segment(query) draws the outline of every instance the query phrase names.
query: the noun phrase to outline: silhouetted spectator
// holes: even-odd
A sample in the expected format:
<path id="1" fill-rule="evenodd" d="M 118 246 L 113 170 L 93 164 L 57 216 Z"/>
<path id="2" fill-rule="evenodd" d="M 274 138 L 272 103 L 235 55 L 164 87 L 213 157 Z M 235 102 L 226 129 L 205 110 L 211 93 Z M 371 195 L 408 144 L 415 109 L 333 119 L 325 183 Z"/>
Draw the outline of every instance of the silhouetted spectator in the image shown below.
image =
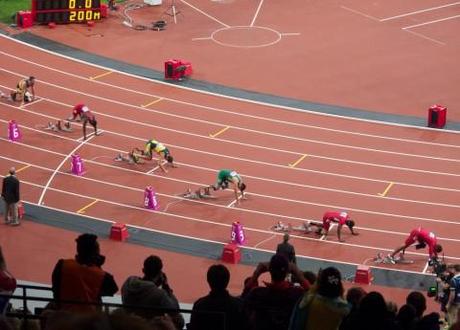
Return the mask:
<path id="1" fill-rule="evenodd" d="M 378 292 L 373 291 L 369 293 L 361 300 L 357 314 L 354 318 L 349 320 L 345 329 L 350 330 L 394 330 L 399 329 L 394 319 L 390 315 L 388 311 L 386 302 L 382 295 Z"/>
<path id="2" fill-rule="evenodd" d="M 335 267 L 328 267 L 320 272 L 315 286 L 303 296 L 294 309 L 289 330 L 314 330 L 318 329 L 325 330 L 337 330 L 342 320 L 350 312 L 350 306 L 343 298 L 344 290 L 340 273 Z"/>
<path id="3" fill-rule="evenodd" d="M 398 325 L 403 329 L 401 330 L 411 330 L 415 329 L 416 316 L 416 312 L 415 307 L 409 304 L 404 304 L 400 309 L 396 317 L 396 321 Z"/>
<path id="4" fill-rule="evenodd" d="M 360 287 L 353 287 L 349 289 L 348 288 L 346 295 L 346 300 L 349 304 L 351 307 L 350 313 L 346 316 L 344 318 L 340 326 L 340 329 L 346 329 L 348 324 L 349 320 L 353 320 L 356 316 L 358 312 L 359 303 L 360 303 L 363 297 L 367 294 L 365 290 Z"/>
<path id="5" fill-rule="evenodd" d="M 4 258 L 1 246 L 0 247 L 0 294 L 5 295 L 10 295 L 10 296 L 14 293 L 17 284 L 16 280 L 13 276 L 7 269 L 5 258 Z M 0 315 L 2 315 L 6 312 L 10 298 L 11 297 L 0 297 Z"/>
<path id="6" fill-rule="evenodd" d="M 105 256 L 101 255 L 98 241 L 96 235 L 86 233 L 81 235 L 76 239 L 77 245 L 77 254 L 74 259 L 60 259 L 55 266 L 52 275 L 52 288 L 54 297 L 57 301 L 57 308 L 62 309 L 76 311 L 89 311 L 98 309 L 96 306 L 83 304 L 60 304 L 58 300 L 69 301 L 77 301 L 85 303 L 100 303 L 102 296 L 112 296 L 118 291 L 118 287 L 112 275 L 108 273 L 101 268 L 105 261 Z"/>
<path id="7" fill-rule="evenodd" d="M 416 325 L 415 330 L 440 330 L 440 326 L 442 322 L 440 320 L 440 314 L 435 312 L 425 315 L 418 321 Z"/>
<path id="8" fill-rule="evenodd" d="M 284 256 L 276 254 L 271 259 L 269 263 L 259 263 L 251 278 L 246 285 L 246 289 L 251 289 L 244 300 L 245 308 L 250 321 L 251 329 L 256 330 L 274 330 L 287 329 L 292 311 L 295 304 L 305 291 L 309 289 L 310 283 L 304 278 L 302 273 L 294 263 L 289 263 Z M 271 283 L 265 283 L 265 287 L 258 286 L 258 278 L 267 271 L 270 272 L 271 279 Z M 289 272 L 299 281 L 300 286 L 295 286 L 291 283 L 285 280 Z"/>
<path id="9" fill-rule="evenodd" d="M 304 271 L 303 273 L 304 277 L 311 285 L 315 284 L 315 283 L 317 279 L 317 274 L 311 271 Z"/>
<path id="10" fill-rule="evenodd" d="M 20 183 L 16 176 L 16 171 L 14 167 L 11 167 L 7 176 L 3 180 L 2 187 L 2 191 L 1 195 L 4 201 L 5 205 L 5 210 L 4 214 L 5 218 L 5 223 L 12 225 L 19 225 L 18 210 L 18 204 L 20 200 Z"/>
<path id="11" fill-rule="evenodd" d="M 191 330 L 243 330 L 247 328 L 247 320 L 243 311 L 243 304 L 241 299 L 231 296 L 227 290 L 227 286 L 230 279 L 230 274 L 227 268 L 223 265 L 213 265 L 208 269 L 207 276 L 207 281 L 211 290 L 207 296 L 200 298 L 194 303 L 190 323 L 187 328 Z"/>
<path id="12" fill-rule="evenodd" d="M 140 307 L 138 308 L 127 307 L 126 309 L 146 319 L 150 319 L 165 314 L 165 308 L 171 317 L 177 329 L 182 329 L 184 326 L 184 320 L 182 316 L 178 311 L 179 307 L 178 301 L 169 285 L 166 274 L 162 271 L 163 267 L 162 260 L 157 256 L 151 255 L 145 259 L 142 271 L 144 275 L 142 278 L 137 276 L 130 276 L 124 283 L 121 289 L 123 304 Z"/>
<path id="13" fill-rule="evenodd" d="M 277 245 L 276 254 L 280 254 L 286 257 L 290 263 L 291 262 L 296 263 L 296 259 L 294 246 L 288 242 L 290 238 L 290 235 L 286 232 L 283 236 L 283 242 Z"/>
<path id="14" fill-rule="evenodd" d="M 406 298 L 406 304 L 410 304 L 411 305 L 415 308 L 416 312 L 416 318 L 420 320 L 422 316 L 426 309 L 426 299 L 424 295 L 420 292 L 416 291 L 411 291 Z"/>

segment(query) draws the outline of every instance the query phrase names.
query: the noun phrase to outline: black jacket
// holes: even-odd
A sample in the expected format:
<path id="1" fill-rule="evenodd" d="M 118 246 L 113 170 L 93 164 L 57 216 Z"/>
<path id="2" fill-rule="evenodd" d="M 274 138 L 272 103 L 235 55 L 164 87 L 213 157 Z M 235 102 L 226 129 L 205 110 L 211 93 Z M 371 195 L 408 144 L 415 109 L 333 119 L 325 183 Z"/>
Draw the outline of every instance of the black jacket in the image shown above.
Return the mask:
<path id="1" fill-rule="evenodd" d="M 8 175 L 3 179 L 2 192 L 2 196 L 6 202 L 7 203 L 15 203 L 19 202 L 20 198 L 19 189 L 19 181 L 16 177 L 12 175 Z"/>

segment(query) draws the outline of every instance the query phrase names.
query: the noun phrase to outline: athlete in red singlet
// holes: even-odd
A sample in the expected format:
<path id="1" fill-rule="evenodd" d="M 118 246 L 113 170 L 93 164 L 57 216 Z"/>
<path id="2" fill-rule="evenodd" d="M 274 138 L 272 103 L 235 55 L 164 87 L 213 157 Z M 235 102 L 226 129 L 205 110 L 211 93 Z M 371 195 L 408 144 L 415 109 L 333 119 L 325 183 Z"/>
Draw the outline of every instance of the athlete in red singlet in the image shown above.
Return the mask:
<path id="1" fill-rule="evenodd" d="M 437 239 L 435 234 L 421 227 L 411 230 L 410 234 L 406 240 L 404 245 L 397 248 L 390 254 L 388 256 L 390 260 L 394 260 L 394 256 L 401 251 L 404 253 L 407 248 L 415 243 L 419 243 L 416 245 L 416 249 L 420 249 L 425 247 L 428 245 L 429 258 L 437 258 L 438 253 L 442 252 L 442 246 L 437 243 Z"/>
<path id="2" fill-rule="evenodd" d="M 347 225 L 353 235 L 358 235 L 358 233 L 353 230 L 355 223 L 350 217 L 347 212 L 341 211 L 343 212 L 329 211 L 323 215 L 322 223 L 316 222 L 309 222 L 309 226 L 315 226 L 318 228 L 316 232 L 323 235 L 327 235 L 332 223 L 338 223 L 337 230 L 337 237 L 340 242 L 345 242 L 341 237 L 341 230 L 343 225 Z"/>
<path id="3" fill-rule="evenodd" d="M 95 133 L 96 136 L 99 135 L 97 131 L 97 120 L 96 120 L 94 115 L 87 106 L 82 103 L 78 103 L 80 104 L 75 105 L 72 112 L 72 117 L 68 119 L 73 121 L 77 120 L 77 116 L 82 121 L 84 140 L 86 140 L 87 136 L 86 131 L 86 127 L 88 123 L 92 126 L 93 126 Z"/>

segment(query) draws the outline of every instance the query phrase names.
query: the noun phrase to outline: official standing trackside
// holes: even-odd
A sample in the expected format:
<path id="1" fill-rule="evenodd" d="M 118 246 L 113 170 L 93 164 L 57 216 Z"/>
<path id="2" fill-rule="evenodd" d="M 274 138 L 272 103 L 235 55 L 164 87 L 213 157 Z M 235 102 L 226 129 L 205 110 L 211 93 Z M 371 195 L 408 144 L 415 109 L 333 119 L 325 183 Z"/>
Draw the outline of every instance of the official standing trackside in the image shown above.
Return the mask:
<path id="1" fill-rule="evenodd" d="M 14 167 L 11 167 L 7 176 L 3 180 L 2 189 L 2 193 L 1 195 L 4 201 L 5 207 L 4 215 L 5 217 L 5 223 L 15 226 L 19 225 L 18 210 L 18 203 L 20 200 L 20 183 L 16 176 L 16 171 Z"/>

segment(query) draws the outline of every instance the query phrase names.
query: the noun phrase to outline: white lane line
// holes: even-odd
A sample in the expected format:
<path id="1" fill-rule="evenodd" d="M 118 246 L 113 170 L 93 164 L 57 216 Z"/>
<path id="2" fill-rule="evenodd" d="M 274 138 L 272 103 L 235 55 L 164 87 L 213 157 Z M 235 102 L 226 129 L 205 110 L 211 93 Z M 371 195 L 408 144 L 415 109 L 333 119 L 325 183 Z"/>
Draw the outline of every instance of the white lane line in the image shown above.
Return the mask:
<path id="1" fill-rule="evenodd" d="M 72 155 L 86 143 L 92 138 L 88 138 L 87 140 L 81 143 L 74 148 L 62 161 L 56 168 L 53 172 L 45 186 L 41 194 L 38 203 L 40 206 L 43 202 L 44 197 L 49 186 L 57 173 L 64 164 L 70 157 Z"/>
<path id="2" fill-rule="evenodd" d="M 386 126 L 416 129 L 424 131 L 431 131 L 436 129 L 405 124 L 384 122 L 375 120 L 349 117 L 335 114 L 321 113 L 311 110 L 267 103 L 265 102 L 252 100 L 195 89 L 180 85 L 172 85 L 166 82 L 136 75 L 77 59 L 42 48 L 35 45 L 31 45 L 19 40 L 0 34 L 0 38 L 3 38 L 15 43 L 43 52 L 56 57 L 63 58 L 69 61 L 105 70 L 110 70 L 124 76 L 146 81 L 150 83 L 194 92 L 199 94 L 215 96 L 225 99 L 251 104 L 259 105 L 277 109 L 284 109 L 307 114 L 317 115 L 325 117 L 336 118 L 353 121 L 377 124 Z M 339 132 L 352 135 L 373 137 L 391 140 L 396 140 L 427 144 L 436 144 L 442 146 L 446 144 L 413 140 L 407 139 L 393 138 L 389 136 L 379 136 L 370 134 L 348 131 L 337 130 L 329 128 L 299 123 L 290 122 L 235 112 L 217 108 L 160 96 L 141 92 L 96 80 L 90 80 L 86 77 L 76 75 L 30 61 L 14 55 L 0 51 L 0 54 L 11 57 L 24 62 L 52 70 L 70 76 L 118 89 L 152 97 L 161 97 L 166 100 L 195 107 L 202 109 L 212 110 L 214 112 L 223 112 L 251 118 L 258 118 L 262 120 L 273 122 L 284 123 L 300 127 L 308 127 L 322 130 Z M 444 129 L 445 133 L 460 134 L 459 131 Z M 460 148 L 460 146 L 452 145 L 448 146 Z"/>
<path id="3" fill-rule="evenodd" d="M 427 36 L 420 33 L 419 33 L 409 30 L 406 29 L 405 31 L 403 28 L 403 31 L 410 33 L 414 35 L 430 41 L 434 42 L 443 46 L 447 45 L 443 42 L 433 38 Z"/>
<path id="4" fill-rule="evenodd" d="M 341 5 L 340 7 L 346 10 L 359 15 L 370 19 L 379 23 L 380 19 L 373 16 L 369 15 L 357 10 L 350 8 L 346 6 Z"/>
<path id="5" fill-rule="evenodd" d="M 202 105 L 170 98 L 162 96 L 149 94 L 100 81 L 89 80 L 87 77 L 77 75 L 27 60 L 11 54 L 0 51 L 0 54 L 13 58 L 17 60 L 71 77 L 86 81 L 86 82 L 99 84 L 107 87 L 114 88 L 131 93 L 152 97 L 162 98 L 165 100 L 202 109 L 234 115 L 249 118 L 298 127 L 310 128 L 332 132 L 360 136 L 370 137 L 374 138 L 412 143 L 456 148 L 460 148 L 460 145 L 456 145 L 432 142 L 390 137 L 356 132 L 346 131 L 335 129 L 280 120 L 258 116 L 240 113 L 232 111 Z M 237 98 L 228 97 L 221 95 L 210 93 L 210 95 L 232 99 L 246 103 L 253 103 L 274 108 L 293 110 L 296 111 L 295 108 L 280 106 L 275 106 L 259 102 Z M 153 109 L 146 109 L 128 104 L 125 105 L 142 110 L 183 119 L 201 122 L 203 122 L 194 118 L 186 117 L 163 112 Z M 414 128 L 414 126 L 401 124 L 385 123 L 369 120 L 355 119 L 351 118 L 351 120 L 356 120 L 392 126 Z M 349 117 L 326 114 L 321 115 L 346 119 L 350 119 Z M 442 131 L 456 134 L 460 134 L 459 131 L 444 130 Z M 302 110 L 300 111 L 317 115 L 315 111 Z M 416 127 L 417 129 L 426 130 L 434 130 L 426 127 Z M 22 74 L 6 70 L 8 72 L 22 77 Z M 50 85 L 59 88 L 60 86 L 48 83 Z M 77 92 L 77 91 L 67 89 L 67 90 Z M 81 93 L 88 96 L 90 94 Z M 199 93 L 200 91 L 191 90 Z M 113 100 L 111 101 L 117 103 L 117 101 Z M 219 126 L 222 124 L 215 124 Z M 87 64 L 85 61 L 83 64 Z M 130 76 L 132 75 L 124 74 Z"/>
<path id="6" fill-rule="evenodd" d="M 426 12 L 444 8 L 452 6 L 459 5 L 460 3 L 460 2 L 453 2 L 455 3 L 450 3 L 448 4 L 435 7 L 432 7 L 420 10 L 407 13 L 380 19 L 380 22 L 383 22 L 400 18 L 408 16 L 410 16 Z"/>
<path id="7" fill-rule="evenodd" d="M 187 5 L 198 12 L 216 22 L 222 25 L 227 28 L 230 28 L 231 26 L 224 23 L 219 20 L 213 16 L 212 16 L 200 9 L 184 0 L 179 0 L 183 3 Z"/>
<path id="8" fill-rule="evenodd" d="M 249 26 L 252 27 L 254 25 L 260 10 L 264 1 L 265 0 L 260 0 L 259 3 L 258 7 L 257 8 L 253 18 Z"/>
<path id="9" fill-rule="evenodd" d="M 378 196 L 371 194 L 367 194 L 355 192 L 346 191 L 339 189 L 333 189 L 315 186 L 297 184 L 289 182 L 280 181 L 250 176 L 245 176 L 247 177 L 279 184 L 295 185 L 304 188 L 308 188 L 328 191 L 341 193 L 355 195 L 363 196 L 373 198 L 378 198 Z M 454 204 L 435 203 L 422 201 L 411 200 L 393 197 L 388 197 L 387 200 L 393 200 L 397 201 L 415 203 L 419 203 L 429 205 L 443 206 L 450 207 L 460 207 Z M 293 202 L 301 203 L 318 206 L 327 206 L 321 204 L 308 202 L 304 201 L 296 201 L 291 199 L 255 194 L 257 193 L 251 193 L 251 195 L 277 199 L 286 201 L 290 202 L 295 201 Z M 197 166 L 185 165 L 190 167 L 214 172 L 217 170 Z M 341 206 L 332 206 L 335 208 L 343 209 L 348 208 L 349 210 L 362 211 L 362 210 Z M 95 146 L 119 152 L 119 150 L 98 145 Z M 50 117 L 40 113 L 30 112 L 30 113 L 41 116 Z M 370 211 L 366 210 L 365 213 L 370 213 L 379 214 L 379 212 Z M 27 128 L 34 131 L 42 132 L 41 131 L 31 128 Z M 130 138 L 135 138 L 132 136 L 121 135 Z M 111 133 L 117 135 L 120 133 Z M 5 122 L 7 121 L 1 120 L 1 121 Z M 144 139 L 138 138 L 140 140 Z M 72 139 L 68 139 L 72 141 Z"/>
<path id="10" fill-rule="evenodd" d="M 418 27 L 427 25 L 432 24 L 449 20 L 459 18 L 460 16 L 460 15 L 456 15 L 454 16 L 446 17 L 441 19 L 430 21 L 422 23 L 416 24 L 409 26 L 404 27 L 401 29 L 406 30 Z"/>
<path id="11" fill-rule="evenodd" d="M 89 199 L 99 199 L 100 203 L 104 202 L 108 204 L 139 211 L 143 211 L 152 214 L 152 212 L 145 208 L 122 203 L 115 202 L 107 200 L 101 198 L 93 197 L 59 189 L 50 187 L 49 190 L 73 196 Z M 179 218 L 183 220 L 188 220 L 196 222 L 209 224 L 227 227 L 231 227 L 231 224 L 227 224 L 216 221 L 215 222 L 201 219 L 184 216 L 179 214 L 167 213 L 160 211 L 155 211 L 155 214 L 163 215 L 168 217 Z M 338 244 L 352 247 L 370 249 L 380 251 L 393 251 L 393 249 L 383 248 L 379 247 L 355 244 L 347 243 L 341 243 L 337 241 L 333 241 L 323 240 L 322 242 L 329 244 Z M 250 227 L 245 227 L 245 230 L 274 235 L 272 231 L 259 229 Z M 308 241 L 318 241 L 318 239 L 303 236 L 291 235 L 291 237 Z M 426 253 L 422 253 L 406 251 L 406 255 L 422 256 L 426 256 Z M 27 185 L 41 188 L 44 186 L 24 180 L 22 182 Z M 446 259 L 460 260 L 460 257 L 445 256 Z M 65 174 L 70 175 L 70 174 L 61 172 L 61 174 Z M 4 177 L 4 175 L 0 175 L 0 177 Z M 71 213 L 75 215 L 75 212 Z"/>
<path id="12" fill-rule="evenodd" d="M 29 106 L 33 104 L 39 103 L 39 102 L 43 101 L 43 98 L 37 97 L 36 98 L 34 101 L 30 102 L 24 104 L 23 107 L 25 107 Z"/>

